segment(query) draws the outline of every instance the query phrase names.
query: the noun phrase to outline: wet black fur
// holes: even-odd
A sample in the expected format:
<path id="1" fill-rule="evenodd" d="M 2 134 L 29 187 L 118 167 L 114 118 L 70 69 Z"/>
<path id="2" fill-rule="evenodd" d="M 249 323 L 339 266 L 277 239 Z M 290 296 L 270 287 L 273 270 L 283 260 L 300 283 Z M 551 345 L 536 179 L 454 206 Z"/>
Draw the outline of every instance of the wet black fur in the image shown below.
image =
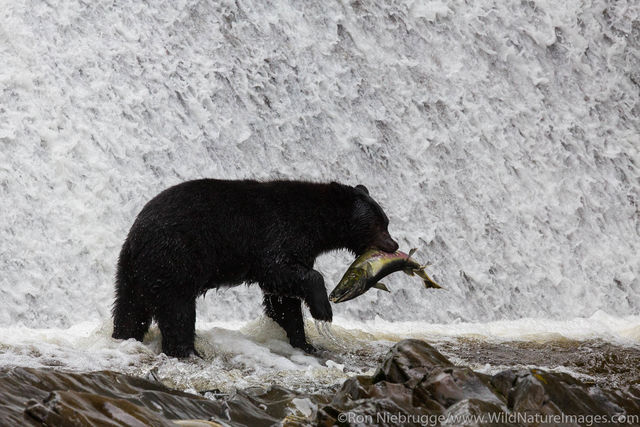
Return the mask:
<path id="1" fill-rule="evenodd" d="M 387 232 L 388 218 L 363 186 L 352 187 L 336 183 L 325 184 L 294 181 L 229 181 L 205 179 L 186 182 L 167 189 L 148 202 L 136 219 L 121 250 L 117 266 L 115 302 L 113 308 L 114 338 L 142 340 L 152 319 L 156 320 L 162 335 L 162 349 L 167 355 L 181 357 L 194 353 L 196 298 L 212 288 L 255 282 L 263 290 L 265 312 L 285 329 L 292 345 L 313 352 L 304 335 L 301 301 L 306 303 L 314 319 L 332 321 L 332 313 L 322 275 L 313 268 L 316 257 L 326 251 L 345 248 L 357 254 L 372 246 L 392 252 L 398 248 Z"/>

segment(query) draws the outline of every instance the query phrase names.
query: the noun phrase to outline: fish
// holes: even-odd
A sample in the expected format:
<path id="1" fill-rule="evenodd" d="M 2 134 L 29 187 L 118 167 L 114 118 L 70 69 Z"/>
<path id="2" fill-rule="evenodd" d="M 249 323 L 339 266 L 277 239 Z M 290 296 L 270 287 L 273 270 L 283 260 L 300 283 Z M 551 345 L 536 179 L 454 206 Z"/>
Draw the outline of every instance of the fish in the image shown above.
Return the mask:
<path id="1" fill-rule="evenodd" d="M 330 301 L 338 303 L 350 300 L 363 294 L 372 288 L 390 292 L 386 285 L 378 280 L 400 270 L 411 276 L 416 275 L 422 279 L 425 287 L 438 289 L 442 288 L 428 276 L 424 270 L 427 265 L 420 265 L 410 257 L 415 253 L 416 248 L 412 248 L 408 254 L 401 251 L 390 253 L 374 249 L 369 249 L 355 259 L 331 293 L 329 297 Z"/>

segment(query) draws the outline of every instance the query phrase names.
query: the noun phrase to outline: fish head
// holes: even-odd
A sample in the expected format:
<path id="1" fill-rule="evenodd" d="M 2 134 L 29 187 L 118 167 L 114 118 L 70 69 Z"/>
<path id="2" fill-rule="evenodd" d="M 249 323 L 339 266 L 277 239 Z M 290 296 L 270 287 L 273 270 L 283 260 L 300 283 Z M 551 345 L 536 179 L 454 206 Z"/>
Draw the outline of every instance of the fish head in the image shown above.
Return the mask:
<path id="1" fill-rule="evenodd" d="M 367 274 L 365 270 L 361 269 L 349 269 L 345 274 L 329 296 L 330 301 L 336 303 L 344 302 L 357 297 L 367 291 Z"/>

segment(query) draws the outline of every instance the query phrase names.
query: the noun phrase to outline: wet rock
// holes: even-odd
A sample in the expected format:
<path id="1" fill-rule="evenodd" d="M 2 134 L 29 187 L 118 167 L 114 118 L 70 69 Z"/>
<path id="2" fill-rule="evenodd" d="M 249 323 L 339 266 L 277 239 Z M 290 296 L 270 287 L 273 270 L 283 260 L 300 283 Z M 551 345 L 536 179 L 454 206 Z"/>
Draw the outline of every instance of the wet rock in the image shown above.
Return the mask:
<path id="1" fill-rule="evenodd" d="M 222 424 L 212 421 L 194 419 L 190 420 L 179 420 L 173 421 L 174 424 L 185 427 L 224 427 Z"/>
<path id="2" fill-rule="evenodd" d="M 57 371 L 48 369 L 22 368 L 0 369 L 0 395 L 9 397 L 5 399 L 0 399 L 0 420 L 22 420 L 28 399 L 43 403 L 52 392 L 65 391 L 84 393 L 116 399 L 122 399 L 143 407 L 167 419 L 196 418 L 206 418 L 218 404 L 200 396 L 171 389 L 157 382 L 118 373 L 105 371 L 101 372 L 81 373 Z"/>
<path id="3" fill-rule="evenodd" d="M 418 384 L 415 390 L 416 394 L 433 398 L 446 407 L 464 399 L 474 399 L 481 400 L 492 403 L 499 406 L 504 406 L 505 401 L 501 400 L 490 387 L 490 382 L 485 378 L 466 367 L 448 367 L 446 368 L 436 368 Z"/>
<path id="4" fill-rule="evenodd" d="M 30 420 L 43 425 L 53 425 L 61 427 L 72 427 L 82 425 L 118 425 L 136 427 L 154 426 L 163 427 L 176 427 L 173 423 L 167 419 L 142 406 L 137 405 L 123 399 L 116 399 L 83 392 L 57 391 L 52 393 L 41 403 L 33 403 L 25 409 L 25 413 Z"/>
<path id="5" fill-rule="evenodd" d="M 371 399 L 389 399 L 401 408 L 409 408 L 413 407 L 413 394 L 411 389 L 401 384 L 386 382 L 388 381 L 381 381 L 370 386 L 368 391 Z"/>
<path id="6" fill-rule="evenodd" d="M 507 370 L 499 373 L 491 377 L 490 380 L 491 383 L 497 392 L 506 400 L 510 390 L 515 384 L 517 377 L 515 373 L 511 370 Z"/>
<path id="7" fill-rule="evenodd" d="M 539 342 L 517 341 L 498 343 L 469 338 L 461 338 L 439 343 L 437 347 L 440 352 L 446 356 L 450 355 L 474 365 L 512 366 L 543 365 L 551 367 L 566 367 L 572 370 L 589 376 L 594 383 L 605 389 L 621 388 L 640 383 L 640 346 L 621 346 L 597 340 L 578 341 L 561 338 L 549 341 Z"/>
<path id="8" fill-rule="evenodd" d="M 470 405 L 461 405 L 457 410 L 463 412 L 466 407 L 473 409 L 485 407 L 496 408 L 501 411 L 500 405 L 505 406 L 504 401 L 493 393 L 488 377 L 482 377 L 467 368 L 455 367 L 443 356 L 427 343 L 417 340 L 407 340 L 399 343 L 392 348 L 381 366 L 370 381 L 360 377 L 346 381 L 330 404 L 319 411 L 317 419 L 321 425 L 331 425 L 336 422 L 342 425 L 357 425 L 364 424 L 392 425 L 397 424 L 397 420 L 403 420 L 402 424 L 411 425 L 425 424 L 426 417 L 440 415 L 457 402 L 472 399 L 484 399 Z"/>
<path id="9" fill-rule="evenodd" d="M 337 407 L 330 405 L 319 410 L 316 416 L 316 423 L 320 426 L 331 426 L 335 425 L 346 426 L 368 426 L 372 425 L 387 426 L 392 426 L 399 425 L 392 419 L 400 417 L 408 418 L 415 413 L 399 406 L 390 399 L 364 399 L 360 401 L 350 402 L 341 407 Z M 405 425 L 419 425 L 419 423 L 402 423 Z M 386 417 L 390 415 L 394 418 Z"/>
<path id="10" fill-rule="evenodd" d="M 331 401 L 328 395 L 309 395 L 274 387 L 265 390 L 253 389 L 242 391 L 213 400 L 206 399 L 201 396 L 170 389 L 157 382 L 112 372 L 72 373 L 46 369 L 14 368 L 0 371 L 0 425 L 54 425 L 58 426 L 99 425 L 144 425 L 159 426 L 172 425 L 175 420 L 185 420 L 182 425 L 213 425 L 220 424 L 234 426 L 270 426 L 287 420 L 287 425 L 296 425 L 299 419 L 308 419 L 318 407 Z M 308 415 L 304 416 L 295 404 L 294 399 L 309 399 Z"/>
<path id="11" fill-rule="evenodd" d="M 599 384 L 582 382 L 565 373 L 548 372 L 536 369 L 506 370 L 490 377 L 463 366 L 455 366 L 434 348 L 420 340 L 405 340 L 392 347 L 373 377 L 359 376 L 348 379 L 339 387 L 312 394 L 277 387 L 245 389 L 231 394 L 208 394 L 212 400 L 193 394 L 172 390 L 156 382 L 111 372 L 73 373 L 41 369 L 19 368 L 0 370 L 0 425 L 173 425 L 176 421 L 185 426 L 269 426 L 273 425 L 302 426 L 313 424 L 322 426 L 409 425 L 541 425 L 546 417 L 604 415 L 610 417 L 624 413 L 632 422 L 640 419 L 640 386 L 634 383 L 620 387 L 604 388 Z M 579 425 L 578 419 L 546 418 L 548 424 Z"/>
<path id="12" fill-rule="evenodd" d="M 468 427 L 483 426 L 491 425 L 492 426 L 517 426 L 517 424 L 502 422 L 493 422 L 487 415 L 492 414 L 495 420 L 506 420 L 505 413 L 501 407 L 495 404 L 476 399 L 465 399 L 458 402 L 448 408 L 444 414 L 442 425 L 455 425 L 457 426 L 461 424 L 460 420 L 465 420 L 464 425 Z M 483 422 L 473 422 L 474 419 L 479 420 Z"/>
<path id="13" fill-rule="evenodd" d="M 530 375 L 525 375 L 524 377 L 517 380 L 517 384 L 509 395 L 509 405 L 512 410 L 526 414 L 561 414 L 562 412 L 548 397 L 545 392 L 544 388 L 537 379 Z"/>
<path id="14" fill-rule="evenodd" d="M 318 410 L 316 419 L 320 425 L 359 425 L 376 424 L 383 425 L 390 420 L 405 416 L 404 424 L 411 425 L 414 420 L 434 420 L 443 425 L 540 425 L 546 418 L 552 424 L 557 423 L 558 417 L 570 415 L 608 415 L 623 414 L 640 416 L 638 390 L 633 388 L 613 392 L 604 390 L 593 384 L 586 384 L 564 373 L 554 373 L 537 370 L 506 370 L 491 377 L 473 371 L 467 367 L 455 366 L 428 344 L 417 340 L 406 340 L 395 345 L 389 352 L 382 364 L 370 381 L 363 377 L 354 378 L 345 382 L 330 404 Z M 569 419 L 565 419 L 562 425 L 576 425 Z M 415 418 L 427 416 L 436 418 Z"/>
<path id="15" fill-rule="evenodd" d="M 436 367 L 443 366 L 452 366 L 452 363 L 435 349 L 423 341 L 412 339 L 408 339 L 400 342 L 392 347 L 381 366 L 376 372 L 373 377 L 373 383 L 385 380 L 390 382 L 403 383 L 410 381 L 414 384 L 422 380 L 423 376 L 427 374 Z"/>
<path id="16" fill-rule="evenodd" d="M 609 391 L 605 391 L 594 385 L 585 384 L 565 373 L 551 373 L 536 369 L 532 369 L 527 373 L 518 377 L 514 386 L 509 393 L 509 406 L 517 412 L 551 414 L 586 415 L 606 415 L 610 417 L 614 415 L 623 413 L 632 414 L 640 414 L 640 401 L 629 394 L 625 396 L 621 391 L 613 393 Z"/>
<path id="17" fill-rule="evenodd" d="M 344 382 L 343 385 L 336 394 L 333 400 L 335 402 L 341 402 L 348 399 L 353 400 L 357 400 L 370 397 L 368 389 L 372 384 L 372 380 L 370 377 L 362 376 L 358 376 L 349 379 Z"/>
<path id="18" fill-rule="evenodd" d="M 319 405 L 326 405 L 332 399 L 330 394 L 310 394 L 289 390 L 275 385 L 266 389 L 251 389 L 243 391 L 239 391 L 223 400 L 225 410 L 216 414 L 217 418 L 234 425 L 271 426 L 286 421 L 286 425 L 291 426 L 303 423 L 315 414 Z"/>

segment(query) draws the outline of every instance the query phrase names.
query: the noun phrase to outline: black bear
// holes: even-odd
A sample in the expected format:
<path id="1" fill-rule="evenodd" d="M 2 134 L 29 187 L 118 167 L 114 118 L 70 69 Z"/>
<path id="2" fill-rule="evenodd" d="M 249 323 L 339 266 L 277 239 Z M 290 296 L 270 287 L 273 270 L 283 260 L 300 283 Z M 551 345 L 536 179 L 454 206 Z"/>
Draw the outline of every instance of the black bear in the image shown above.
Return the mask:
<path id="1" fill-rule="evenodd" d="M 314 319 L 332 321 L 332 312 L 321 273 L 313 269 L 315 258 L 323 252 L 345 248 L 357 255 L 372 246 L 391 253 L 399 248 L 388 232 L 388 219 L 380 206 L 372 199 L 364 186 L 353 187 L 336 183 L 317 183 L 294 181 L 274 181 L 268 182 L 203 179 L 181 183 L 162 192 L 146 204 L 134 222 L 119 255 L 116 278 L 116 296 L 113 308 L 114 326 L 113 337 L 120 339 L 134 338 L 141 341 L 152 319 L 156 320 L 162 335 L 162 351 L 169 356 L 184 357 L 197 353 L 194 347 L 196 298 L 213 288 L 256 282 L 263 291 L 265 312 L 285 330 L 292 345 L 308 352 L 316 351 L 305 339 L 301 301 L 306 303 Z"/>

